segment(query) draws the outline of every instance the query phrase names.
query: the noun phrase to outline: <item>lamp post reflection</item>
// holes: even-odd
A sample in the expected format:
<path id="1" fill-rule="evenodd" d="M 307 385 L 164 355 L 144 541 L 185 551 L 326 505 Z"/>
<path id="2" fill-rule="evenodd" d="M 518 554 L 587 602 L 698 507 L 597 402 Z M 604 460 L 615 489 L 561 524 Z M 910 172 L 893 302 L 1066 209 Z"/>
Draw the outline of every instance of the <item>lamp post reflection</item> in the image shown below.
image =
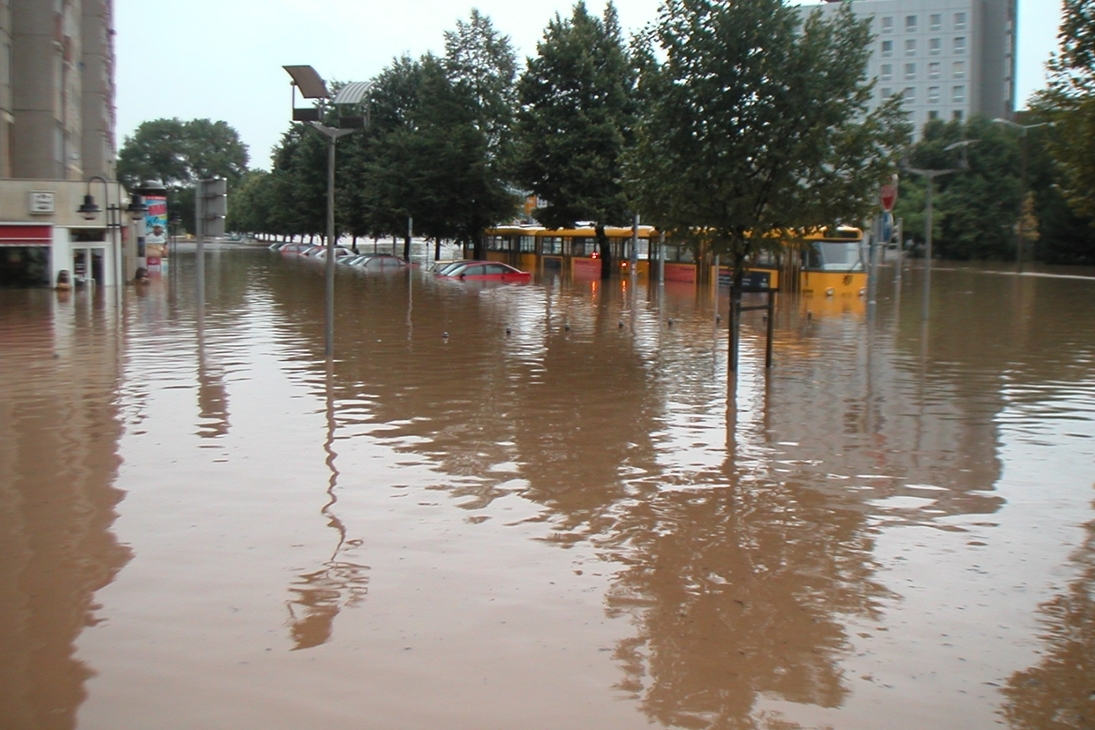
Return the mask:
<path id="1" fill-rule="evenodd" d="M 293 597 L 287 602 L 290 632 L 294 645 L 293 650 L 313 648 L 329 641 L 333 633 L 334 620 L 342 609 L 357 606 L 363 601 L 368 591 L 368 566 L 345 560 L 344 555 L 360 546 L 363 542 L 358 539 L 348 539 L 346 526 L 334 511 L 338 498 L 336 492 L 339 474 L 336 464 L 337 454 L 333 447 L 337 430 L 335 407 L 333 362 L 327 359 L 325 380 L 325 410 L 327 425 L 327 436 L 324 443 L 325 461 L 330 473 L 327 490 L 328 500 L 320 510 L 330 528 L 335 530 L 338 538 L 331 556 L 319 569 L 301 574 L 290 586 L 289 590 Z"/>

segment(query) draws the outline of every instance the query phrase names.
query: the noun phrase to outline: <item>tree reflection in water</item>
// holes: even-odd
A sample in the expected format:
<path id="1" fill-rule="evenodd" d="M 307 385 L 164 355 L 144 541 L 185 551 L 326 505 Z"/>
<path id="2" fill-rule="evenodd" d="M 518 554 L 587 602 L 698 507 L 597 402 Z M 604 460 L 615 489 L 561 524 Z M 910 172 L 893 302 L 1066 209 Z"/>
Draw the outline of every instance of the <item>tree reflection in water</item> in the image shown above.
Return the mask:
<path id="1" fill-rule="evenodd" d="M 1045 656 L 1037 666 L 1014 674 L 1003 691 L 1009 702 L 1004 713 L 1011 727 L 1017 730 L 1044 730 L 1052 728 L 1095 728 L 1095 521 L 1086 524 L 1087 538 L 1073 558 L 1080 570 L 1080 575 L 1067 592 L 1041 606 L 1045 625 L 1044 639 L 1048 646 Z"/>

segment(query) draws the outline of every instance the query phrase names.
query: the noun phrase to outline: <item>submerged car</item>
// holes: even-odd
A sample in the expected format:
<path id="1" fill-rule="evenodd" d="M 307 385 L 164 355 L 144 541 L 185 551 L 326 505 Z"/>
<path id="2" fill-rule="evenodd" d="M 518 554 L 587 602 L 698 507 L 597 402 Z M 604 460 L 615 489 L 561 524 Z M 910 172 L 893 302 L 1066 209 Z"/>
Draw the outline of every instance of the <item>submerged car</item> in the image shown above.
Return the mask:
<path id="1" fill-rule="evenodd" d="M 401 269 L 411 265 L 400 257 L 388 254 L 364 254 L 356 257 L 347 261 L 348 265 L 368 271 L 389 271 Z"/>
<path id="2" fill-rule="evenodd" d="M 471 261 L 443 269 L 444 273 L 439 272 L 435 275 L 442 278 L 477 281 L 488 281 L 521 282 L 530 280 L 531 274 L 504 263 L 488 261 Z"/>

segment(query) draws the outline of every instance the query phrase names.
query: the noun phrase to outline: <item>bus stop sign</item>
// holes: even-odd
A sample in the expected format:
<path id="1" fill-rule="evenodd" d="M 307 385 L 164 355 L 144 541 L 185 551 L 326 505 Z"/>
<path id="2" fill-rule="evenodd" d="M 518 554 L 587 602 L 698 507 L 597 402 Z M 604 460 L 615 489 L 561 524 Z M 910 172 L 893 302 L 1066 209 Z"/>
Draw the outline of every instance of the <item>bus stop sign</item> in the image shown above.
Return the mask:
<path id="1" fill-rule="evenodd" d="M 880 200 L 882 209 L 887 212 L 892 211 L 897 198 L 897 186 L 889 183 L 882 186 L 880 192 Z"/>

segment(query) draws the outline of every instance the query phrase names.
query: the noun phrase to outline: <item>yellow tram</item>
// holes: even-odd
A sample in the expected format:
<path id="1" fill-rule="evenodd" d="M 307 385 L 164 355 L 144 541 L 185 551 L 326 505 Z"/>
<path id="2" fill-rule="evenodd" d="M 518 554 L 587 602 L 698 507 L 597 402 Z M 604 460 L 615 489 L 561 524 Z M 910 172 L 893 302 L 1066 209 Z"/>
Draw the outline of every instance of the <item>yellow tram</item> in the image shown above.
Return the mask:
<path id="1" fill-rule="evenodd" d="M 783 247 L 762 252 L 750 266 L 750 279 L 771 288 L 799 292 L 805 295 L 838 298 L 864 296 L 866 288 L 865 243 L 863 231 L 856 227 L 840 226 L 784 237 Z M 592 226 L 563 229 L 549 229 L 539 226 L 514 225 L 486 230 L 484 240 L 487 258 L 510 264 L 524 270 L 562 273 L 577 279 L 596 279 L 600 277 L 601 265 L 595 231 Z M 705 276 L 700 267 L 714 265 L 713 257 L 701 252 L 698 258 L 692 245 L 665 239 L 654 226 L 639 226 L 636 232 L 632 227 L 606 227 L 613 262 L 622 273 L 631 273 L 633 242 L 637 243 L 635 254 L 635 273 L 643 278 L 663 276 L 666 282 L 693 283 L 707 281 L 729 282 L 730 268 L 720 264 L 717 278 Z"/>

